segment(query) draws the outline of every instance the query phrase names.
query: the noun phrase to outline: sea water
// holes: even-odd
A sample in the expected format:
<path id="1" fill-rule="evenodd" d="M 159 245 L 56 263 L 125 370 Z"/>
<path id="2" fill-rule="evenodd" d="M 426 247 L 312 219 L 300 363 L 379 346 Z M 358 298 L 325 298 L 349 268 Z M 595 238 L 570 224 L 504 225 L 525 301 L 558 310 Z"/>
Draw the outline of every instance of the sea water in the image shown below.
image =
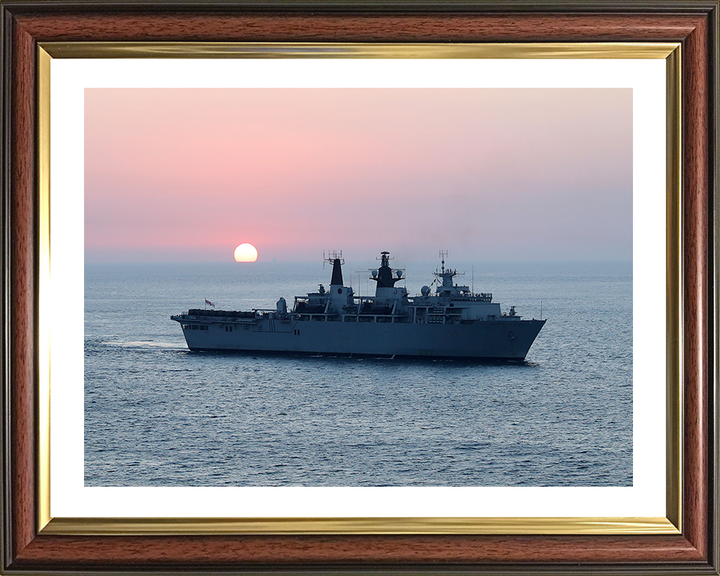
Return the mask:
<path id="1" fill-rule="evenodd" d="M 220 309 L 272 308 L 280 295 L 289 301 L 329 281 L 330 270 L 319 265 L 258 263 L 254 264 L 88 264 L 85 268 L 85 485 L 91 486 L 632 486 L 632 263 L 530 264 L 468 264 L 456 283 L 473 285 L 476 292 L 492 292 L 505 311 L 513 304 L 525 318 L 548 318 L 524 364 L 498 364 L 464 361 L 189 352 L 180 327 L 169 315 L 204 306 L 206 297 Z M 407 267 L 408 291 L 413 294 L 432 281 L 431 267 Z M 362 265 L 346 265 L 345 281 L 365 296 L 372 288 L 366 277 L 351 273 Z"/>

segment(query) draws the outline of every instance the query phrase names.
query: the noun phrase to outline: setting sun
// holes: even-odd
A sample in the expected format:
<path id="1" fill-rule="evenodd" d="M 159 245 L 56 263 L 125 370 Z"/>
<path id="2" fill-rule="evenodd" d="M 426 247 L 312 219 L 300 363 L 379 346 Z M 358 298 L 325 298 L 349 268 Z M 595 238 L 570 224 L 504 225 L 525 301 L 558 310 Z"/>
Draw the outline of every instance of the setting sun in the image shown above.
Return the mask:
<path id="1" fill-rule="evenodd" d="M 258 252 L 256 248 L 251 244 L 247 243 L 242 243 L 235 249 L 234 253 L 234 257 L 236 262 L 244 262 L 248 263 L 256 261 L 258 256 Z"/>

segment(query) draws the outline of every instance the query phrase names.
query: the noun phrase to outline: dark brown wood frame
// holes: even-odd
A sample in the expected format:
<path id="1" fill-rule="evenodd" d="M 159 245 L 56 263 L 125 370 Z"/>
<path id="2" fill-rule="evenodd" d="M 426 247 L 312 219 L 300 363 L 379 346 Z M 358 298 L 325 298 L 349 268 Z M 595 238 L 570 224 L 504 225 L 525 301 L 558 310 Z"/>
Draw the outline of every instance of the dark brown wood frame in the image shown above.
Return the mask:
<path id="1" fill-rule="evenodd" d="M 2 552 L 0 571 L 9 574 L 76 572 L 93 573 L 130 572 L 359 573 L 499 573 L 718 574 L 717 381 L 717 291 L 716 264 L 718 1 L 596 1 L 416 2 L 340 3 L 248 2 L 65 0 L 6 1 L 2 3 L 2 163 L 0 170 L 2 197 L 2 417 Z M 684 362 L 683 527 L 682 535 L 606 536 L 504 536 L 500 535 L 406 536 L 63 536 L 38 534 L 36 486 L 37 276 L 38 225 L 36 171 L 37 71 L 36 62 L 38 41 L 121 41 L 372 42 L 505 42 L 650 41 L 682 43 L 683 263 Z"/>

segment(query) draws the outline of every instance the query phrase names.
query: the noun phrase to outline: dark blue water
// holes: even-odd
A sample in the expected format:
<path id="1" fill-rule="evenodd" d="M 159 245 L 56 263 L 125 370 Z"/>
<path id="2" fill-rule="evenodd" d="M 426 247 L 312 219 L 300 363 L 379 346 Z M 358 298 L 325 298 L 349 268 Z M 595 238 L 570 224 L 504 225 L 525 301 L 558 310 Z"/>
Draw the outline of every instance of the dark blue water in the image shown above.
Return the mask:
<path id="1" fill-rule="evenodd" d="M 91 486 L 632 486 L 632 264 L 595 264 L 475 265 L 474 290 L 492 292 L 504 308 L 514 303 L 525 317 L 540 317 L 540 301 L 547 321 L 524 364 L 510 365 L 449 361 L 264 356 L 188 352 L 179 326 L 168 317 L 191 307 L 202 307 L 206 297 L 225 309 L 272 307 L 280 294 L 291 299 L 329 280 L 329 270 L 316 265 L 248 264 L 87 265 L 85 283 L 85 484 Z M 431 267 L 407 267 L 411 294 L 432 280 Z M 354 277 L 356 290 L 366 294 L 366 280 Z M 471 283 L 470 265 L 460 283 Z M 349 271 L 367 267 L 364 263 L 344 267 Z"/>

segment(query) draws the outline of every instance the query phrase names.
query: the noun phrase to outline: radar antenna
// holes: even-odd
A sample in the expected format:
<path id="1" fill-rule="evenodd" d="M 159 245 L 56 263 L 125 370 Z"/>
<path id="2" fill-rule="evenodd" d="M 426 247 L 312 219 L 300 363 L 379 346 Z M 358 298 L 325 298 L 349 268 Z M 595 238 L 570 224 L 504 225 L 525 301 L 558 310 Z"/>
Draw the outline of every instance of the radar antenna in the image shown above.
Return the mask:
<path id="1" fill-rule="evenodd" d="M 323 269 L 326 263 L 330 264 L 334 264 L 335 260 L 339 260 L 341 265 L 345 264 L 342 254 L 342 250 L 338 251 L 332 251 L 328 250 L 327 253 L 323 250 Z"/>

